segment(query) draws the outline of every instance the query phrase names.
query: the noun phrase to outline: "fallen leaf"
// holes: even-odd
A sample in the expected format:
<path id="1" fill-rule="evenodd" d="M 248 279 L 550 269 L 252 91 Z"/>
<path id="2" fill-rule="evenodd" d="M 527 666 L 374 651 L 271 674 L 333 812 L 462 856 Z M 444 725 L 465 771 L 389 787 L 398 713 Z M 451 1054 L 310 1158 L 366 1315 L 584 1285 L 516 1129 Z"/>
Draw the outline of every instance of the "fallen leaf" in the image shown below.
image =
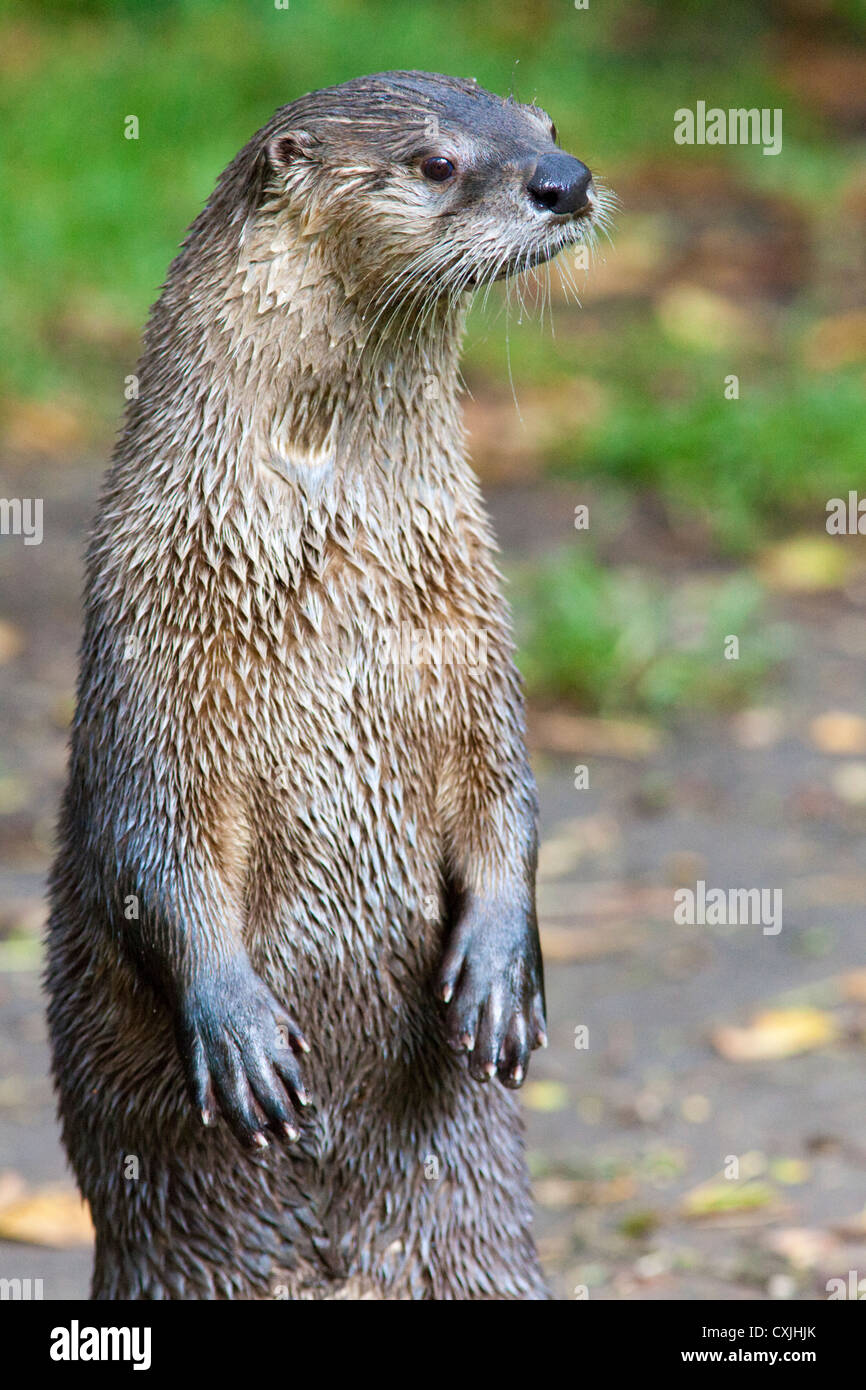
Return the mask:
<path id="1" fill-rule="evenodd" d="M 758 561 L 758 573 L 768 587 L 780 592 L 811 593 L 841 588 L 849 581 L 852 566 L 850 553 L 829 536 L 808 536 L 793 537 L 765 550 Z"/>
<path id="2" fill-rule="evenodd" d="M 778 742 L 784 731 L 784 718 L 781 711 L 771 708 L 751 708 L 738 713 L 731 721 L 731 728 L 736 742 L 742 747 L 753 749 L 769 748 Z"/>
<path id="3" fill-rule="evenodd" d="M 688 1219 L 701 1219 L 735 1214 L 772 1211 L 779 1208 L 778 1195 L 770 1184 L 759 1181 L 738 1182 L 723 1179 L 703 1184 L 684 1195 L 681 1204 L 682 1213 Z"/>
<path id="4" fill-rule="evenodd" d="M 789 1227 L 774 1232 L 767 1237 L 768 1247 L 798 1269 L 809 1269 L 817 1265 L 834 1252 L 839 1242 L 828 1232 L 820 1229 L 796 1227 Z"/>
<path id="5" fill-rule="evenodd" d="M 659 748 L 661 741 L 660 731 L 651 725 L 635 721 L 584 717 L 560 711 L 530 712 L 529 723 L 530 740 L 535 748 L 575 755 L 579 753 L 628 759 L 642 759 L 653 755 Z"/>
<path id="6" fill-rule="evenodd" d="M 711 1036 L 713 1044 L 722 1057 L 729 1061 L 744 1062 L 786 1058 L 824 1046 L 836 1040 L 838 1032 L 835 1022 L 829 1014 L 812 1007 L 769 1010 L 760 1013 L 747 1027 L 721 1025 L 714 1029 Z"/>
<path id="7" fill-rule="evenodd" d="M 633 1200 L 638 1188 L 634 1177 L 628 1174 L 621 1174 L 611 1179 L 572 1179 L 559 1176 L 551 1176 L 537 1179 L 533 1185 L 533 1195 L 540 1206 L 561 1209 L 581 1205 L 591 1208 L 616 1205 Z"/>
<path id="8" fill-rule="evenodd" d="M 637 1192 L 637 1181 L 631 1174 L 621 1174 L 613 1178 L 591 1183 L 588 1199 L 593 1206 L 604 1205 L 616 1205 L 620 1203 L 633 1200 Z"/>
<path id="9" fill-rule="evenodd" d="M 857 754 L 866 753 L 866 718 L 843 711 L 830 711 L 814 718 L 809 725 L 809 733 L 814 744 L 823 752 L 833 754 Z"/>
<path id="10" fill-rule="evenodd" d="M 541 1112 L 553 1112 L 566 1108 L 569 1103 L 569 1093 L 567 1087 L 560 1082 L 549 1080 L 528 1081 L 524 1086 L 522 1092 L 523 1103 L 530 1109 Z"/>
<path id="11" fill-rule="evenodd" d="M 685 1097 L 682 1101 L 680 1108 L 683 1118 L 688 1122 L 694 1124 L 702 1124 L 707 1122 L 712 1113 L 712 1107 L 708 1098 L 699 1094 Z"/>
<path id="12" fill-rule="evenodd" d="M 778 75 L 779 81 L 797 95 L 798 103 L 817 110 L 824 119 L 853 132 L 861 132 L 866 118 L 866 58 L 861 45 L 854 42 L 816 42 L 815 33 L 796 37 L 793 28 L 781 50 L 784 56 Z"/>
<path id="13" fill-rule="evenodd" d="M 836 795 L 844 802 L 849 805 L 861 805 L 866 804 L 866 762 L 860 761 L 849 761 L 834 768 L 831 777 L 831 784 Z"/>
<path id="14" fill-rule="evenodd" d="M 26 1190 L 26 1184 L 21 1174 L 14 1170 L 2 1170 L 0 1174 L 0 1209 L 18 1200 Z"/>
<path id="15" fill-rule="evenodd" d="M 537 1180 L 533 1185 L 533 1194 L 536 1201 L 541 1207 L 560 1209 L 576 1205 L 585 1197 L 586 1183 L 579 1180 L 560 1177 L 548 1177 Z"/>
<path id="16" fill-rule="evenodd" d="M 672 254 L 670 230 L 665 218 L 654 215 L 635 215 L 635 224 L 629 231 L 617 236 L 615 253 L 607 257 L 599 256 L 593 262 L 591 274 L 584 276 L 579 260 L 574 276 L 577 282 L 582 302 L 588 304 L 604 298 L 652 293 L 659 283 Z M 562 298 L 567 297 L 563 289 Z"/>
<path id="17" fill-rule="evenodd" d="M 800 1185 L 808 1181 L 811 1175 L 811 1166 L 802 1159 L 781 1157 L 772 1160 L 769 1167 L 770 1176 L 775 1181 L 783 1185 Z"/>
<path id="18" fill-rule="evenodd" d="M 12 659 L 20 653 L 24 646 L 24 637 L 20 630 L 10 622 L 0 619 L 0 664 L 4 664 Z"/>
<path id="19" fill-rule="evenodd" d="M 93 1230 L 88 1209 L 75 1189 L 62 1186 L 45 1186 L 0 1208 L 0 1239 L 63 1249 L 89 1245 L 93 1239 Z"/>

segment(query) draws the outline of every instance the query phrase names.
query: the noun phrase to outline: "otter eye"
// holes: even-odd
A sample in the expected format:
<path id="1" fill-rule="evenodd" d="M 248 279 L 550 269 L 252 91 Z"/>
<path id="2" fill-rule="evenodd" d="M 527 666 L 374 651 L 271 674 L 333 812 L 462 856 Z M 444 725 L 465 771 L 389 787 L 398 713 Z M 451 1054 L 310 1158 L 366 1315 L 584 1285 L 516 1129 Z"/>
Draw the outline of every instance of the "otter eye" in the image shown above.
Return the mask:
<path id="1" fill-rule="evenodd" d="M 439 156 L 432 156 L 425 159 L 421 164 L 421 171 L 425 177 L 434 182 L 443 182 L 451 178 L 455 171 L 454 165 L 449 159 Z"/>

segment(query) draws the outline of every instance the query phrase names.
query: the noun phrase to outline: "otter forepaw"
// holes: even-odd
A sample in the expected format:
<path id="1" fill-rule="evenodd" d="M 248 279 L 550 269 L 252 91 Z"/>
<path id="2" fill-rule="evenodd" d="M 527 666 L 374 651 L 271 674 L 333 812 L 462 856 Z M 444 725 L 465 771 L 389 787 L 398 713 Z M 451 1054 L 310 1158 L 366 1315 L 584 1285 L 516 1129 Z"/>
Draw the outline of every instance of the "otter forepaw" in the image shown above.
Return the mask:
<path id="1" fill-rule="evenodd" d="M 448 943 L 439 976 L 439 993 L 446 1005 L 446 1032 L 453 1048 L 468 1053 L 470 1074 L 482 1084 L 496 1075 L 505 1087 L 518 1088 L 524 1080 L 531 1050 L 547 1043 L 540 949 L 535 924 L 513 910 L 475 904 L 462 914 Z"/>
<path id="2" fill-rule="evenodd" d="M 269 1144 L 265 1130 L 292 1141 L 300 1137 L 296 1114 L 308 1102 L 297 1058 L 310 1049 L 297 1024 L 288 1015 L 249 964 L 245 961 L 209 973 L 206 981 L 190 989 L 184 1001 L 178 1032 L 182 1062 L 193 1101 L 205 1125 L 213 1124 L 219 1111 L 242 1143 L 263 1149 Z"/>

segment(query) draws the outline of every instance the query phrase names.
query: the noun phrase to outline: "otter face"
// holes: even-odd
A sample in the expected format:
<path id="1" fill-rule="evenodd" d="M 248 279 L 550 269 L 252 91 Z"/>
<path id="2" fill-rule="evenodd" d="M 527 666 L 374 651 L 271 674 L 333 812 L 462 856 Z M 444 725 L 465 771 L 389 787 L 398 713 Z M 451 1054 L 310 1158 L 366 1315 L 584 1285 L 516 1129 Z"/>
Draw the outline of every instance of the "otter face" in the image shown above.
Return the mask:
<path id="1" fill-rule="evenodd" d="M 595 227 L 605 227 L 612 197 L 597 187 L 586 164 L 557 147 L 555 127 L 544 110 L 493 95 L 471 82 L 426 73 L 396 72 L 360 79 L 307 96 L 277 114 L 267 144 L 268 160 L 302 231 L 330 243 L 334 256 L 349 259 L 372 298 L 386 288 L 392 300 L 446 296 L 454 302 L 462 292 L 544 263 L 570 244 L 593 241 Z"/>

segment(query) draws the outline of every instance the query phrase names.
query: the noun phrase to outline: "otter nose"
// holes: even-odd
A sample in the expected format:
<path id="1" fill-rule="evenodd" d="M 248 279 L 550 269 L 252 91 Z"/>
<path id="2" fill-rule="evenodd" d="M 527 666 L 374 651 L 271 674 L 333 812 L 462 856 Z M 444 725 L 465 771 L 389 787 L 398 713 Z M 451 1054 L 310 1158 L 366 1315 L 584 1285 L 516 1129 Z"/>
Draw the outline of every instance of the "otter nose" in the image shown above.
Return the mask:
<path id="1" fill-rule="evenodd" d="M 562 215 L 575 213 L 585 206 L 592 177 L 589 169 L 580 161 L 574 157 L 558 150 L 543 156 L 538 162 L 535 170 L 527 184 L 527 191 L 534 204 L 541 209 Z"/>

